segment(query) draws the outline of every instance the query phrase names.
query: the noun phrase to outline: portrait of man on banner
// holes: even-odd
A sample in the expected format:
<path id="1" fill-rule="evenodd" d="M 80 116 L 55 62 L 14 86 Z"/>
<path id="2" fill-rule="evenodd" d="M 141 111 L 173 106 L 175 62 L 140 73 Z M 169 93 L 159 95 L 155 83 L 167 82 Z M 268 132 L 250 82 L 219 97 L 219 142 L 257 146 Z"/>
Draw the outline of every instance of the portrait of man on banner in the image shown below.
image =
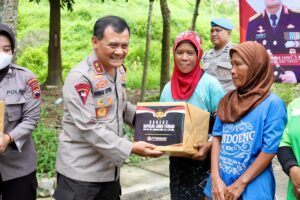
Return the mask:
<path id="1" fill-rule="evenodd" d="M 248 25 L 241 23 L 241 28 L 246 27 L 246 37 L 240 36 L 248 41 L 256 41 L 264 45 L 271 57 L 272 64 L 274 68 L 275 81 L 285 83 L 295 83 L 300 82 L 300 16 L 299 1 L 285 0 L 240 0 L 240 14 L 241 18 L 246 7 L 251 7 L 254 11 L 252 16 L 248 16 Z"/>

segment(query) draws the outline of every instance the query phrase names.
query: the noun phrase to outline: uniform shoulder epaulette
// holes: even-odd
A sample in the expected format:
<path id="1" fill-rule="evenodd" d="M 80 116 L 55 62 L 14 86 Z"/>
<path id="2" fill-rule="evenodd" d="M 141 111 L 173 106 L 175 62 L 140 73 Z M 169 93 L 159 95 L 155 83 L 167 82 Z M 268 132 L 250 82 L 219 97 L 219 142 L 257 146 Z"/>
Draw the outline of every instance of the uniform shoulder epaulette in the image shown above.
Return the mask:
<path id="1" fill-rule="evenodd" d="M 119 68 L 124 70 L 125 74 L 127 71 L 127 69 L 124 64 L 121 64 L 121 66 L 119 66 Z"/>
<path id="2" fill-rule="evenodd" d="M 16 68 L 14 69 L 25 71 L 31 73 L 33 73 L 28 69 L 26 68 L 13 63 L 12 65 L 11 63 L 11 67 Z"/>
<path id="3" fill-rule="evenodd" d="M 262 15 L 262 13 L 258 13 L 254 15 L 249 18 L 249 22 L 252 21 Z"/>

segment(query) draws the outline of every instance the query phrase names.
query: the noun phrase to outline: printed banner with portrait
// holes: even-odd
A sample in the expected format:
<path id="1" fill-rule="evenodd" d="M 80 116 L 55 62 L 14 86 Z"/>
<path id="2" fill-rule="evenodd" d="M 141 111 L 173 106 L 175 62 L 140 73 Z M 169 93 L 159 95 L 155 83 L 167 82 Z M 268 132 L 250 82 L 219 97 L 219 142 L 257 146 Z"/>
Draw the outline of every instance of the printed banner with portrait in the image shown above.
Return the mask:
<path id="1" fill-rule="evenodd" d="M 248 41 L 256 41 L 264 45 L 271 57 L 271 61 L 274 68 L 275 81 L 285 83 L 295 83 L 300 82 L 300 0 L 240 0 L 240 38 L 241 42 Z"/>

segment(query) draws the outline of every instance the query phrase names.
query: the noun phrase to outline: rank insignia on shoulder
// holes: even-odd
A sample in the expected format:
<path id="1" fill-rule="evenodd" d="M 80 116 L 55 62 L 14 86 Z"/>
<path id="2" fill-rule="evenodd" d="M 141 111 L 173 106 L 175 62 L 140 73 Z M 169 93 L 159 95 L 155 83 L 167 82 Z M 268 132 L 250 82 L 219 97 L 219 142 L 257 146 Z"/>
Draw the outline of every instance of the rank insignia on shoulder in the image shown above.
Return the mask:
<path id="1" fill-rule="evenodd" d="M 292 29 L 296 27 L 292 24 L 290 24 L 286 27 L 289 29 Z"/>
<path id="2" fill-rule="evenodd" d="M 97 74 L 101 74 L 104 73 L 104 69 L 101 63 L 97 60 L 96 59 L 93 63 L 93 65 L 94 69 Z"/>
<path id="3" fill-rule="evenodd" d="M 77 92 L 78 93 L 81 100 L 84 105 L 86 104 L 87 97 L 88 97 L 91 87 L 89 84 L 84 83 L 80 83 L 80 84 L 75 85 L 75 88 Z"/>
<path id="4" fill-rule="evenodd" d="M 32 93 L 32 97 L 36 99 L 38 99 L 41 95 L 41 90 L 37 79 L 35 78 L 31 78 L 33 79 L 28 80 L 27 84 L 31 89 Z"/>
<path id="5" fill-rule="evenodd" d="M 108 111 L 108 107 L 100 107 L 102 108 L 97 108 L 96 111 L 96 118 L 98 119 L 102 117 L 105 117 L 107 115 Z"/>

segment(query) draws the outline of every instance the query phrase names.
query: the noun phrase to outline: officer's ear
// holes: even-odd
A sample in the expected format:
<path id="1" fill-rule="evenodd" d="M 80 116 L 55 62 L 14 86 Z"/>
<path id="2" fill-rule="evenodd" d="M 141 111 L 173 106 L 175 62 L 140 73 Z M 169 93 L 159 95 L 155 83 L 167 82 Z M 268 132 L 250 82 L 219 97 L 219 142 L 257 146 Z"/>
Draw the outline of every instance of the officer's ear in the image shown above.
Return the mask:
<path id="1" fill-rule="evenodd" d="M 93 36 L 92 39 L 92 44 L 94 49 L 96 49 L 97 48 L 99 43 L 99 39 L 95 36 Z"/>

